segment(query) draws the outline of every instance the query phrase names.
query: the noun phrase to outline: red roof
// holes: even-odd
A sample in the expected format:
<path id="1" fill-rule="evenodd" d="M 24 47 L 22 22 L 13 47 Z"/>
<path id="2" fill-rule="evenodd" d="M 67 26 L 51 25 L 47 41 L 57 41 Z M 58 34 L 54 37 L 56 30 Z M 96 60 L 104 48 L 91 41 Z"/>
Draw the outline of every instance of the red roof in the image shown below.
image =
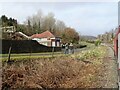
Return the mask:
<path id="1" fill-rule="evenodd" d="M 48 38 L 48 37 L 52 38 L 56 37 L 49 31 L 46 31 L 40 34 L 35 34 L 30 37 L 32 38 Z"/>

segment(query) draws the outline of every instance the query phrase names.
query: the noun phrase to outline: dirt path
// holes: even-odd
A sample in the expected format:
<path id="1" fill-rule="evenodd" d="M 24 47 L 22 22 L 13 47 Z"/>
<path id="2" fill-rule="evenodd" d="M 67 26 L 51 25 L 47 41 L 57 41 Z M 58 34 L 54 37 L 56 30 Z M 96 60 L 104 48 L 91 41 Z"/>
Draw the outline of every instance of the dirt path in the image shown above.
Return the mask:
<path id="1" fill-rule="evenodd" d="M 104 66 L 103 64 L 104 68 L 103 73 L 103 77 L 104 78 L 100 79 L 104 81 L 104 83 L 102 83 L 102 87 L 105 88 L 118 88 L 118 78 L 117 65 L 117 61 L 114 57 L 114 53 L 111 47 L 108 47 L 107 52 L 108 52 L 108 56 L 104 58 Z"/>

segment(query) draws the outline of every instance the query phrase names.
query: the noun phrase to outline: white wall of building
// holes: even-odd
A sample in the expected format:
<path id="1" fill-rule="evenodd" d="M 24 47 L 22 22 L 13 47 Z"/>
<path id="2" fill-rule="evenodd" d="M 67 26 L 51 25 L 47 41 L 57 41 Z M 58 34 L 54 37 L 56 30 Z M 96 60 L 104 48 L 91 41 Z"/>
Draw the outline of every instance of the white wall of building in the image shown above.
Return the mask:
<path id="1" fill-rule="evenodd" d="M 55 41 L 52 41 L 52 47 L 55 47 Z"/>
<path id="2" fill-rule="evenodd" d="M 60 42 L 57 42 L 57 47 L 61 46 L 60 45 Z"/>
<path id="3" fill-rule="evenodd" d="M 38 38 L 34 38 L 33 40 L 35 40 L 41 44 L 42 44 L 47 46 L 47 42 L 48 42 L 47 38 L 40 38 L 42 39 Z"/>
<path id="4" fill-rule="evenodd" d="M 38 38 L 35 38 L 31 40 L 35 40 L 39 42 L 42 40 Z"/>
<path id="5" fill-rule="evenodd" d="M 52 42 L 52 47 L 57 47 L 55 46 L 59 47 L 60 46 L 60 42 L 59 41 L 55 42 L 55 39 L 57 38 L 50 38 L 48 41 L 48 38 L 40 38 L 42 39 L 38 38 L 35 38 L 31 40 L 35 40 L 41 44 L 48 46 L 51 46 L 47 44 Z"/>
<path id="6" fill-rule="evenodd" d="M 48 41 L 47 38 L 41 38 L 41 41 Z"/>

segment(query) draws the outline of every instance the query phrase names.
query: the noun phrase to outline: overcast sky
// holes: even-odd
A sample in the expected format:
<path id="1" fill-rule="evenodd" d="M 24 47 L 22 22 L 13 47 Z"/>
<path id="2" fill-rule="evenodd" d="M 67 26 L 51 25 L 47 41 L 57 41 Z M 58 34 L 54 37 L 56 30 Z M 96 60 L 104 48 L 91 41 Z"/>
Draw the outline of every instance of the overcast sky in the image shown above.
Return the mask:
<path id="1" fill-rule="evenodd" d="M 65 22 L 66 25 L 74 28 L 83 35 L 92 35 L 96 36 L 105 32 L 105 31 L 109 31 L 112 29 L 117 27 L 118 25 L 118 3 L 116 2 L 60 2 L 62 3 L 58 2 L 25 2 L 11 3 L 13 2 L 6 3 L 2 3 L 1 1 L 0 6 L 0 17 L 1 15 L 5 15 L 8 17 L 12 17 L 18 20 L 19 23 L 23 23 L 26 19 L 28 16 L 32 16 L 33 14 L 37 13 L 38 10 L 41 9 L 45 15 L 49 12 L 53 12 L 55 14 L 55 18 L 56 18 Z"/>

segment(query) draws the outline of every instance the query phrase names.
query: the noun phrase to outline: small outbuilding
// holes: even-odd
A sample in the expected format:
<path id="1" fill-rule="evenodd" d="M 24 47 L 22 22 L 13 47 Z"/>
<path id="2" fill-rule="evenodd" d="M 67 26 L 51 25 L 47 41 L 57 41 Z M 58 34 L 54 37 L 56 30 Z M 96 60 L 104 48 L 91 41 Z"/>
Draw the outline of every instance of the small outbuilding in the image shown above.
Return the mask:
<path id="1" fill-rule="evenodd" d="M 35 34 L 31 36 L 32 40 L 35 40 L 41 44 L 46 46 L 53 47 L 61 47 L 61 38 L 59 37 L 57 37 L 54 35 L 49 31 L 46 31 L 40 34 Z"/>

